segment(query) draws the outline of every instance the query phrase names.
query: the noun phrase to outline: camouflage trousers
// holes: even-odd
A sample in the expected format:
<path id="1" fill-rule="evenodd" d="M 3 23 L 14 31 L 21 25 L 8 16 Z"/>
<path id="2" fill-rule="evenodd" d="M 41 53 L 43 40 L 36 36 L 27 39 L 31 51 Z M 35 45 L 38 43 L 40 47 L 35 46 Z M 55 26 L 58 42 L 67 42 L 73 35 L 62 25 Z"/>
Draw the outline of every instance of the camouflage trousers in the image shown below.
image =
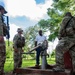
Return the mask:
<path id="1" fill-rule="evenodd" d="M 70 55 L 71 55 L 73 68 L 75 68 L 75 39 L 71 38 L 64 38 L 60 40 L 59 39 L 58 45 L 56 47 L 56 53 L 55 51 L 56 55 L 56 65 L 61 67 L 64 68 L 64 53 L 68 51 L 69 51 Z"/>
<path id="2" fill-rule="evenodd" d="M 18 51 L 16 53 L 14 50 L 14 69 L 21 67 L 22 63 L 22 48 L 18 48 Z"/>
<path id="3" fill-rule="evenodd" d="M 5 46 L 0 46 L 0 75 L 4 72 L 4 66 L 6 58 L 6 50 Z"/>

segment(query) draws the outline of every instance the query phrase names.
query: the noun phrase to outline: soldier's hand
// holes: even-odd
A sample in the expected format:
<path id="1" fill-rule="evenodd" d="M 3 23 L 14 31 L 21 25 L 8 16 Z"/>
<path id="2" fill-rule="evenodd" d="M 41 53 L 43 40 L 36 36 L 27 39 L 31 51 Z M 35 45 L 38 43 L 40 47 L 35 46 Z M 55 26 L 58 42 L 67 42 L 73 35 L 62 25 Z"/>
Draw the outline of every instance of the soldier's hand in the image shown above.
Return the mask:
<path id="1" fill-rule="evenodd" d="M 0 36 L 0 42 L 4 42 L 4 40 L 3 36 Z"/>

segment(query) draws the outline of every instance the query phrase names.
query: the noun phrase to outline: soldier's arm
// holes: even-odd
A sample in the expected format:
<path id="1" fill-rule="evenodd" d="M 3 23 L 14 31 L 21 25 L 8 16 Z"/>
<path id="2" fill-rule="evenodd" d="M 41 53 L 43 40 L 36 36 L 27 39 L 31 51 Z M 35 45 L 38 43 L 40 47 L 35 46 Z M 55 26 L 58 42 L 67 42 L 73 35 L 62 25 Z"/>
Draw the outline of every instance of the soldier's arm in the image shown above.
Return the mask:
<path id="1" fill-rule="evenodd" d="M 3 25 L 2 18 L 2 14 L 0 12 L 0 42 L 4 42 L 3 30 Z"/>
<path id="2" fill-rule="evenodd" d="M 67 21 L 68 23 L 69 18 L 65 17 L 62 21 L 62 23 L 61 23 L 58 35 L 58 38 L 59 40 L 66 35 L 65 28 L 66 30 Z"/>
<path id="3" fill-rule="evenodd" d="M 73 28 L 75 32 L 75 17 L 73 17 Z"/>
<path id="4" fill-rule="evenodd" d="M 17 40 L 17 36 L 15 35 L 13 39 L 13 48 L 16 49 L 17 49 L 17 44 L 16 46 Z"/>
<path id="5" fill-rule="evenodd" d="M 23 48 L 25 45 L 25 38 L 26 37 L 22 36 L 22 40 Z"/>

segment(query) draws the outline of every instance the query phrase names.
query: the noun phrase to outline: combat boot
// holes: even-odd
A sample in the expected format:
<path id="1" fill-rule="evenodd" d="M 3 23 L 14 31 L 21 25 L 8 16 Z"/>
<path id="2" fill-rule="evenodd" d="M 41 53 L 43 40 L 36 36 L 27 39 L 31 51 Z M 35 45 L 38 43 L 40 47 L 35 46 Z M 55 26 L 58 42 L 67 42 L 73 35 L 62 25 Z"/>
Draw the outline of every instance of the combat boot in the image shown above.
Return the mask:
<path id="1" fill-rule="evenodd" d="M 56 72 L 65 72 L 65 69 L 61 67 L 57 66 L 54 68 L 53 67 L 53 71 Z"/>

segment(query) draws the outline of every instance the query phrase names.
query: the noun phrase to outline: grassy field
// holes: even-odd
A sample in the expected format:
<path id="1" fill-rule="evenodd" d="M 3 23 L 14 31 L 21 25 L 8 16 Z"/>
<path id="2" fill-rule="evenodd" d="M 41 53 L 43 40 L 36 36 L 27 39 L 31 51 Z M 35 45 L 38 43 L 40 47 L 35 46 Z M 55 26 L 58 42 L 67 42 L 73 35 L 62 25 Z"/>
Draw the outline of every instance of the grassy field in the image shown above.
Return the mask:
<path id="1" fill-rule="evenodd" d="M 5 65 L 4 70 L 6 71 L 4 72 L 9 72 L 13 70 L 13 59 L 7 59 Z M 25 68 L 26 67 L 35 66 L 35 60 L 31 60 L 27 59 L 29 60 L 23 59 L 22 67 Z M 55 61 L 54 60 L 56 59 L 52 58 L 50 59 L 49 57 L 47 60 L 48 64 L 55 64 Z"/>

